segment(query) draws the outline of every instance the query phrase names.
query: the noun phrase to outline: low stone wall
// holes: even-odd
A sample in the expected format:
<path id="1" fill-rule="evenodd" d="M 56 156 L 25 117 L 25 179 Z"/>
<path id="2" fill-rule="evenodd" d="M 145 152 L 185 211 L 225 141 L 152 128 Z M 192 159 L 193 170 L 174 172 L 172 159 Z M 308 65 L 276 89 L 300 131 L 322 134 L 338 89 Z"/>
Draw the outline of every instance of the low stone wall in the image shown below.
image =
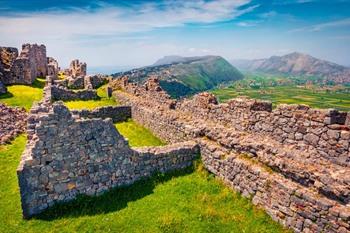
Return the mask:
<path id="1" fill-rule="evenodd" d="M 81 90 L 73 91 L 61 86 L 55 85 L 51 85 L 51 89 L 52 99 L 55 100 L 61 100 L 65 101 L 74 100 L 88 100 L 99 99 L 96 90 Z"/>
<path id="2" fill-rule="evenodd" d="M 20 189 L 23 215 L 26 219 L 39 213 L 58 202 L 73 200 L 78 194 L 97 195 L 111 188 L 128 185 L 142 178 L 147 177 L 156 172 L 164 172 L 189 166 L 198 154 L 198 145 L 193 142 L 185 142 L 169 146 L 137 149 L 130 148 L 127 141 L 121 136 L 114 126 L 111 119 L 81 119 L 77 115 L 73 116 L 69 110 L 61 102 L 51 103 L 45 101 L 33 107 L 28 120 L 28 143 L 17 171 Z"/>
<path id="3" fill-rule="evenodd" d="M 133 119 L 151 129 L 155 135 L 168 142 L 195 140 L 200 144 L 202 158 L 206 167 L 212 172 L 227 182 L 229 186 L 253 198 L 254 202 L 262 207 L 277 221 L 297 232 L 350 232 L 350 181 L 349 176 L 350 172 L 348 147 L 343 148 L 341 141 L 350 141 L 344 137 L 349 131 L 347 124 L 347 114 L 337 112 L 312 109 L 306 106 L 293 106 L 285 105 L 273 110 L 270 103 L 243 98 L 235 99 L 226 104 L 218 104 L 214 96 L 205 92 L 196 96 L 192 99 L 173 102 L 157 88 L 150 89 L 146 86 L 137 86 L 124 80 L 118 80 L 115 89 L 114 95 L 120 103 L 131 106 Z M 306 135 L 311 133 L 316 135 L 319 128 L 324 129 L 319 133 L 322 140 L 326 141 L 326 145 L 308 143 Z M 294 130 L 300 129 L 304 127 L 301 139 L 285 136 L 286 131 L 295 136 Z M 284 132 L 277 137 L 273 134 L 280 129 Z M 335 130 L 336 142 L 330 140 Z M 328 153 L 335 150 L 336 154 Z M 265 190 L 264 185 L 270 188 Z"/>
<path id="4" fill-rule="evenodd" d="M 104 119 L 107 118 L 111 118 L 113 122 L 114 123 L 126 121 L 127 119 L 131 118 L 131 107 L 129 106 L 105 106 L 107 107 L 103 107 L 97 108 L 93 110 L 73 110 L 71 111 L 73 115 L 77 115 L 82 118 L 100 118 Z"/>

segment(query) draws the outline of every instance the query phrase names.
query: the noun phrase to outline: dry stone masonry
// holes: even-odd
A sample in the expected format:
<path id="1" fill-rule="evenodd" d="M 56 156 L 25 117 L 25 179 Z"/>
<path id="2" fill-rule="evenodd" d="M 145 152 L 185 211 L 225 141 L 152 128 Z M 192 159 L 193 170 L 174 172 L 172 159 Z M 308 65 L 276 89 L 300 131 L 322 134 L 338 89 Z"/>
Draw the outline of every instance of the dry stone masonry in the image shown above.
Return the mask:
<path id="1" fill-rule="evenodd" d="M 54 64 L 54 59 L 50 58 L 48 59 L 46 55 L 46 49 L 45 45 L 29 44 L 23 44 L 21 53 L 19 55 L 17 48 L 5 47 L 0 47 L 0 80 L 4 85 L 11 84 L 32 84 L 37 77 L 46 77 L 47 74 L 52 75 L 56 72 L 53 67 L 58 63 Z"/>
<path id="2" fill-rule="evenodd" d="M 71 61 L 69 70 L 68 71 L 68 76 L 72 76 L 73 78 L 82 76 L 82 77 L 86 76 L 87 67 L 86 63 L 79 62 L 79 61 L 80 60 L 76 59 L 72 61 Z"/>
<path id="3" fill-rule="evenodd" d="M 4 144 L 9 142 L 13 139 L 19 134 L 25 132 L 27 120 L 27 114 L 24 108 L 16 108 L 8 106 L 4 104 L 0 103 L 0 144 Z"/>
<path id="4" fill-rule="evenodd" d="M 347 113 L 339 112 L 332 110 L 316 110 L 304 105 L 281 105 L 272 111 L 272 103 L 244 98 L 234 99 L 224 104 L 219 104 L 214 96 L 208 93 L 201 93 L 192 98 L 179 101 L 173 100 L 160 88 L 157 79 L 151 79 L 143 86 L 138 86 L 124 78 L 115 81 L 110 85 L 116 90 L 114 94 L 120 103 L 131 106 L 133 119 L 143 125 L 151 129 L 157 136 L 169 142 L 176 142 L 190 140 L 195 140 L 199 143 L 202 159 L 207 169 L 221 178 L 231 187 L 239 191 L 244 195 L 252 197 L 254 203 L 262 207 L 277 221 L 297 232 L 350 232 L 350 157 L 349 151 L 350 131 Z"/>
<path id="5" fill-rule="evenodd" d="M 32 108 L 28 120 L 28 142 L 17 171 L 20 189 L 23 215 L 26 219 L 39 213 L 58 202 L 73 200 L 78 194 L 93 195 L 98 195 L 112 188 L 131 184 L 156 172 L 165 172 L 176 169 L 181 169 L 191 165 L 198 154 L 198 145 L 194 142 L 184 142 L 162 147 L 130 148 L 127 141 L 121 136 L 114 126 L 111 118 L 88 118 L 93 117 L 104 117 L 116 113 L 113 120 L 117 121 L 130 117 L 130 108 L 125 107 L 113 108 L 102 108 L 89 113 L 83 111 L 71 113 L 61 102 L 51 103 L 53 90 L 49 81 L 47 86 L 44 90 L 44 99 Z"/>

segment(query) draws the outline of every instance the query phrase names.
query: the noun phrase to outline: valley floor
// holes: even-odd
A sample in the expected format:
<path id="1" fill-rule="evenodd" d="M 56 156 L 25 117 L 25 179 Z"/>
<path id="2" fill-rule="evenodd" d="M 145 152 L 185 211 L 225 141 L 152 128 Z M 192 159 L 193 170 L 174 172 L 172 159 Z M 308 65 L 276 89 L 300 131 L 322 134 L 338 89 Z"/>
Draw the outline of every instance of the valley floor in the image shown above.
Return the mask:
<path id="1" fill-rule="evenodd" d="M 343 111 L 350 111 L 350 94 L 338 91 L 319 90 L 315 88 L 308 88 L 292 85 L 288 86 L 263 87 L 258 89 L 248 88 L 239 88 L 233 87 L 218 89 L 213 90 L 212 93 L 218 97 L 219 101 L 224 102 L 232 98 L 243 95 L 248 96 L 252 98 L 264 100 L 268 100 L 272 102 L 274 107 L 278 104 L 305 104 L 311 106 L 309 107 L 326 109 L 327 108 L 334 108 Z"/>

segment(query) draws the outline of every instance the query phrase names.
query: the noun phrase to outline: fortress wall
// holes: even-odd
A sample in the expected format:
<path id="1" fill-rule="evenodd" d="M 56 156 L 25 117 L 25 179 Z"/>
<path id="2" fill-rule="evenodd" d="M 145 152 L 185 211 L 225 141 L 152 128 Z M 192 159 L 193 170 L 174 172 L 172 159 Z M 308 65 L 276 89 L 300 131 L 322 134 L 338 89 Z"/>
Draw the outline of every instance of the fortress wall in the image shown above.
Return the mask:
<path id="1" fill-rule="evenodd" d="M 46 53 L 46 48 L 44 45 L 30 44 L 23 44 L 21 53 L 18 56 L 18 51 L 16 48 L 4 47 L 0 47 L 0 65 L 1 81 L 5 84 L 32 84 L 38 76 L 45 77 L 48 71 L 48 67 Z"/>
<path id="2" fill-rule="evenodd" d="M 97 99 L 99 98 L 97 94 L 96 90 L 78 90 L 76 91 L 70 90 L 64 87 L 56 85 L 51 85 L 51 91 L 53 100 L 61 100 L 65 101 L 74 100 L 90 100 Z"/>
<path id="3" fill-rule="evenodd" d="M 202 159 L 207 169 L 226 181 L 229 186 L 243 193 L 252 197 L 254 202 L 266 210 L 274 219 L 291 228 L 296 232 L 350 232 L 350 187 L 348 154 L 337 150 L 340 146 L 332 144 L 327 150 L 335 150 L 340 158 L 342 153 L 347 156 L 344 160 L 337 160 L 335 156 L 328 154 L 325 149 L 323 154 L 318 152 L 324 148 L 318 145 L 308 143 L 307 136 L 300 139 L 281 139 L 272 135 L 280 128 L 284 131 L 289 132 L 288 127 L 300 125 L 306 128 L 305 136 L 309 133 L 316 134 L 313 130 L 323 127 L 331 132 L 338 131 L 339 135 L 346 135 L 348 131 L 345 120 L 345 114 L 310 109 L 305 106 L 281 106 L 275 110 L 271 109 L 271 104 L 243 98 L 234 100 L 227 104 L 218 104 L 214 96 L 206 93 L 198 95 L 191 100 L 172 102 L 156 88 L 150 89 L 146 85 L 141 87 L 123 80 L 116 80 L 114 95 L 121 104 L 131 105 L 133 119 L 149 128 L 162 139 L 170 142 L 194 139 L 200 144 Z M 266 190 L 263 186 L 270 186 Z M 337 141 L 343 140 L 340 136 Z"/>
<path id="4" fill-rule="evenodd" d="M 104 107 L 100 107 L 90 111 L 91 110 L 75 110 L 71 111 L 73 115 L 77 115 L 82 118 L 100 118 L 104 119 L 107 118 L 111 118 L 113 122 L 113 123 L 122 122 L 127 120 L 132 117 L 131 116 L 131 107 L 129 106 L 108 106 Z"/>
<path id="5" fill-rule="evenodd" d="M 28 142 L 25 150 L 22 155 L 22 159 L 17 171 L 20 189 L 23 215 L 26 219 L 39 213 L 58 202 L 72 200 L 79 194 L 98 195 L 109 189 L 120 186 L 129 185 L 138 180 L 147 177 L 156 172 L 164 172 L 189 166 L 198 153 L 197 143 L 187 142 L 161 147 L 153 147 L 137 149 L 130 148 L 127 142 L 115 128 L 111 119 L 83 119 L 73 115 L 61 102 L 50 104 L 49 99 L 44 97 L 44 101 L 33 107 L 28 120 Z M 45 94 L 48 98 L 51 89 L 47 88 Z"/>
<path id="6" fill-rule="evenodd" d="M 201 118 L 206 119 L 235 128 L 236 130 L 267 135 L 284 144 L 290 144 L 299 145 L 304 144 L 315 148 L 323 158 L 331 160 L 336 163 L 346 166 L 350 165 L 349 143 L 350 137 L 350 129 L 347 120 L 347 113 L 334 110 L 323 110 L 313 109 L 304 105 L 279 105 L 276 109 L 272 110 L 272 103 L 245 98 L 239 98 L 233 99 L 226 104 L 218 104 L 209 100 L 216 97 L 204 93 L 203 92 L 190 100 L 186 100 L 182 103 L 178 105 L 180 110 L 197 116 Z"/>
<path id="7" fill-rule="evenodd" d="M 224 150 L 218 145 L 208 140 L 201 140 L 201 157 L 207 169 L 218 176 L 229 186 L 242 193 L 244 196 L 251 197 L 254 204 L 263 207 L 267 212 L 275 220 L 287 227 L 292 229 L 296 232 L 349 232 L 350 228 L 349 224 L 350 218 L 350 214 L 349 207 L 340 204 L 335 201 L 326 198 L 311 190 L 284 178 L 281 174 L 275 173 L 266 168 L 254 163 L 248 159 L 241 157 L 236 154 L 232 154 Z"/>

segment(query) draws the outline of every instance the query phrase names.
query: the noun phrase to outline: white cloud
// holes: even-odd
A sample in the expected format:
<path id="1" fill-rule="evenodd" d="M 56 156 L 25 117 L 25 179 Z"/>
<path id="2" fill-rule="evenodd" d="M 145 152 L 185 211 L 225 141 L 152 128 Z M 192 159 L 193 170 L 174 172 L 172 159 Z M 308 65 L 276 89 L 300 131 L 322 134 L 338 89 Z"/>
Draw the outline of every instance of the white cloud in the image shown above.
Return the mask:
<path id="1" fill-rule="evenodd" d="M 342 20 L 331 21 L 327 22 L 313 25 L 305 27 L 295 29 L 288 31 L 291 32 L 299 32 L 303 31 L 316 32 L 332 28 L 343 27 L 349 27 L 350 25 L 350 18 L 340 19 Z"/>
<path id="2" fill-rule="evenodd" d="M 91 60 L 94 65 L 98 65 L 100 61 L 90 57 L 104 58 L 116 62 L 124 62 L 125 59 L 121 60 L 119 51 L 115 50 L 115 55 L 111 49 L 121 49 L 122 53 L 127 53 L 127 48 L 133 50 L 132 54 L 137 54 L 135 47 L 152 53 L 152 50 L 137 43 L 137 41 L 143 42 L 149 38 L 138 34 L 160 28 L 176 27 L 180 27 L 190 23 L 203 24 L 208 24 L 233 19 L 243 14 L 254 10 L 257 6 L 245 6 L 252 0 L 223 0 L 209 1 L 201 0 L 191 1 L 169 0 L 167 1 L 153 3 L 135 4 L 128 7 L 120 7 L 103 4 L 100 8 L 93 10 L 89 8 L 85 9 L 72 8 L 68 10 L 51 9 L 45 12 L 37 12 L 6 15 L 0 16 L 0 29 L 1 33 L 0 44 L 6 46 L 14 46 L 18 47 L 23 43 L 27 42 L 32 43 L 42 43 L 46 44 L 50 55 L 56 56 L 64 63 L 68 63 L 68 59 L 76 57 L 80 57 Z M 167 52 L 176 51 L 172 46 L 164 45 L 158 45 L 158 50 L 163 49 Z M 104 49 L 110 45 L 110 50 Z M 128 40 L 130 43 L 123 43 Z M 122 43 L 124 47 L 120 46 Z"/>

